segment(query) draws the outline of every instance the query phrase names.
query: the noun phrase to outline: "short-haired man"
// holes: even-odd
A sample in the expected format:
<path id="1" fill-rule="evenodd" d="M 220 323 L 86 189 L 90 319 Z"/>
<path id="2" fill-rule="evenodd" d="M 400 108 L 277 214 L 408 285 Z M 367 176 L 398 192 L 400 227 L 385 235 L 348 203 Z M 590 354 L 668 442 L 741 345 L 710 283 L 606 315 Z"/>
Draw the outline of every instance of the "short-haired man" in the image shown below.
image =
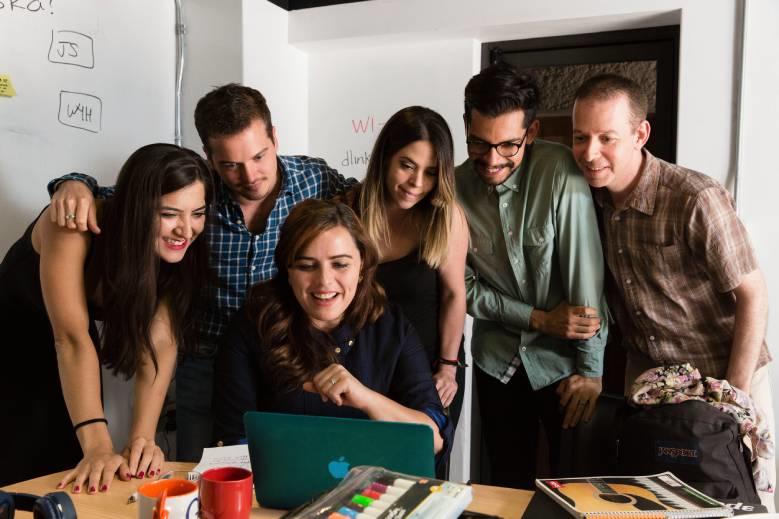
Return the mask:
<path id="1" fill-rule="evenodd" d="M 629 79 L 612 74 L 593 77 L 582 84 L 576 93 L 573 114 L 573 152 L 599 207 L 604 254 L 614 281 L 607 290 L 608 300 L 627 349 L 626 392 L 639 373 L 654 366 L 689 362 L 705 376 L 728 379 L 731 384 L 751 394 L 757 407 L 766 413 L 773 431 L 773 419 L 767 365 L 771 358 L 764 340 L 767 320 L 767 295 L 764 281 L 745 229 L 736 214 L 732 197 L 724 187 L 706 175 L 657 159 L 643 147 L 651 134 L 647 114 L 647 97 L 638 84 Z M 771 488 L 775 479 L 775 465 L 770 459 L 772 471 Z"/>
<path id="2" fill-rule="evenodd" d="M 457 196 L 468 216 L 471 244 L 467 259 L 466 278 L 468 312 L 475 318 L 472 337 L 475 377 L 492 484 L 533 489 L 539 420 L 543 421 L 548 439 L 552 470 L 557 473 L 561 430 L 592 416 L 600 390 L 606 338 L 606 311 L 603 294 L 603 261 L 594 208 L 588 188 L 567 147 L 536 139 L 540 124 L 535 118 L 540 92 L 533 81 L 506 64 L 493 65 L 471 79 L 465 89 L 465 122 L 469 159 L 456 169 Z"/>
<path id="3" fill-rule="evenodd" d="M 307 198 L 331 198 L 357 181 L 345 179 L 321 159 L 299 156 L 277 156 L 278 141 L 265 98 L 256 89 L 236 84 L 228 84 L 211 91 L 199 100 L 195 112 L 195 122 L 207 159 L 219 178 L 206 229 L 212 265 L 219 281 L 204 300 L 205 314 L 199 323 L 197 351 L 180 361 L 176 375 L 177 460 L 199 460 L 203 449 L 211 443 L 212 414 L 211 410 L 213 367 L 218 342 L 232 316 L 244 301 L 248 287 L 272 277 L 277 273 L 274 254 L 281 227 L 293 205 Z M 110 196 L 111 188 L 102 188 L 98 193 L 95 179 L 72 173 L 50 183 L 50 192 L 56 189 L 61 181 L 71 179 L 83 182 L 66 182 L 52 199 L 61 225 L 98 232 L 91 195 L 83 181 L 99 196 Z"/>

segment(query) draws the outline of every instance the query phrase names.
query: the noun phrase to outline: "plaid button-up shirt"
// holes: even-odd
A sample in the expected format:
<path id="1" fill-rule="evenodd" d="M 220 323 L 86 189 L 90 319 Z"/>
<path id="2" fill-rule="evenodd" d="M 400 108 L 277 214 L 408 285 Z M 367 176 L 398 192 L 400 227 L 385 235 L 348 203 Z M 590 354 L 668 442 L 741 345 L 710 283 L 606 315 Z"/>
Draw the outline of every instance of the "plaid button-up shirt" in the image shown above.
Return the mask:
<path id="1" fill-rule="evenodd" d="M 264 231 L 258 234 L 251 233 L 246 226 L 240 206 L 232 198 L 228 187 L 217 177 L 215 199 L 211 205 L 204 235 L 209 244 L 210 263 L 218 280 L 218 285 L 208 287 L 208 293 L 205 299 L 205 313 L 198 324 L 199 344 L 199 353 L 210 355 L 215 351 L 217 341 L 224 332 L 231 318 L 242 304 L 250 286 L 273 277 L 277 271 L 274 254 L 279 237 L 280 229 L 294 205 L 308 198 L 332 198 L 358 182 L 354 179 L 346 179 L 321 159 L 302 156 L 278 156 L 278 168 L 282 184 L 275 204 L 269 215 Z M 73 172 L 49 183 L 50 195 L 61 181 L 74 179 L 86 182 L 98 199 L 113 196 L 113 187 L 99 187 L 92 177 Z"/>
<path id="2" fill-rule="evenodd" d="M 734 335 L 736 300 L 732 291 L 740 284 L 742 276 L 759 267 L 744 227 L 735 212 L 733 199 L 725 188 L 709 177 L 656 158 L 644 149 L 644 165 L 638 183 L 622 209 L 616 209 L 606 188 L 594 189 L 593 196 L 599 208 L 604 255 L 611 274 L 607 290 L 608 301 L 622 334 L 626 347 L 637 350 L 659 364 L 672 364 L 689 362 L 706 376 L 725 378 Z M 758 368 L 771 360 L 764 342 L 758 360 Z"/>
<path id="3" fill-rule="evenodd" d="M 294 205 L 308 198 L 330 198 L 344 191 L 357 182 L 353 179 L 346 179 L 321 159 L 302 156 L 279 156 L 279 170 L 282 183 L 275 205 L 269 215 L 264 231 L 253 235 L 246 226 L 240 206 L 233 200 L 225 183 L 218 182 L 216 197 L 207 225 L 206 235 L 208 239 L 212 265 L 221 285 L 210 289 L 205 316 L 199 325 L 200 335 L 205 339 L 215 341 L 223 334 L 230 319 L 243 302 L 249 287 L 273 277 L 277 271 L 274 254 L 279 237 L 280 229 Z"/>

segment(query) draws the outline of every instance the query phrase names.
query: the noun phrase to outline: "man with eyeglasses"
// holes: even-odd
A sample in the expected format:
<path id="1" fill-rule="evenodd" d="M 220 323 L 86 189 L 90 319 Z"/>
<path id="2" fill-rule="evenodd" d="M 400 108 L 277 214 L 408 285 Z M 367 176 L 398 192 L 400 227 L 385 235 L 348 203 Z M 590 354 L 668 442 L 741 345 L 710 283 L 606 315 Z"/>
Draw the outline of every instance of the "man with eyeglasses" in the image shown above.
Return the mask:
<path id="1" fill-rule="evenodd" d="M 535 118 L 540 94 L 534 81 L 506 64 L 490 66 L 472 78 L 465 89 L 465 121 L 469 159 L 456 169 L 457 196 L 468 217 L 471 243 L 467 259 L 466 282 L 468 311 L 474 318 L 472 346 L 483 434 L 485 438 L 492 484 L 518 488 L 534 488 L 539 420 L 543 422 L 549 446 L 550 467 L 559 476 L 559 448 L 562 431 L 592 417 L 600 391 L 607 330 L 607 314 L 603 292 L 604 267 L 596 217 L 588 186 L 567 147 L 536 139 L 540 124 Z"/>

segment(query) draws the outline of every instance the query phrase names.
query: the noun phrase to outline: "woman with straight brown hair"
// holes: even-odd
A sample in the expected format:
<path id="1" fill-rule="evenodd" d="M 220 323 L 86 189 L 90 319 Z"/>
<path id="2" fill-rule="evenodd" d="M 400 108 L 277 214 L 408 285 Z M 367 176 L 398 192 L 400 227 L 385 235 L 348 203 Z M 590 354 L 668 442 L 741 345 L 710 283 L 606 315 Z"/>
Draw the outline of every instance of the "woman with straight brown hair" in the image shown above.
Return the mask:
<path id="1" fill-rule="evenodd" d="M 434 380 L 442 402 L 455 427 L 459 418 L 464 388 L 464 354 L 462 346 L 463 329 L 466 311 L 464 273 L 468 241 L 468 227 L 463 213 L 455 199 L 453 149 L 451 133 L 445 120 L 433 110 L 418 105 L 399 110 L 384 124 L 373 147 L 365 180 L 345 197 L 359 214 L 368 234 L 378 246 L 379 260 L 377 279 L 385 289 L 390 302 L 397 304 L 413 324 L 423 342 L 430 359 Z"/>
<path id="2" fill-rule="evenodd" d="M 411 324 L 394 307 L 386 305 L 383 290 L 374 278 L 378 257 L 375 247 L 352 210 L 346 205 L 331 201 L 307 200 L 294 207 L 283 226 L 275 254 L 279 271 L 275 278 L 254 287 L 220 347 L 216 365 L 216 380 L 214 388 L 215 440 L 234 444 L 244 437 L 243 414 L 249 410 L 369 419 L 427 424 L 433 429 L 434 446 L 437 453 L 448 451 L 452 430 L 433 383 L 426 354 Z"/>

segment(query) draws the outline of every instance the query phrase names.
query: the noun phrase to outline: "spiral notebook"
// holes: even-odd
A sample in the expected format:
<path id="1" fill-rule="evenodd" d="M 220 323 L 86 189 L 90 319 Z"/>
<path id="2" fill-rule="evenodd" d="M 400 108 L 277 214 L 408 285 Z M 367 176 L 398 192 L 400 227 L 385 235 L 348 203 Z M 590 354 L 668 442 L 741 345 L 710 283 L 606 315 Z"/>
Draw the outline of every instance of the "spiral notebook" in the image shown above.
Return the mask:
<path id="1" fill-rule="evenodd" d="M 681 481 L 669 471 L 660 474 L 628 477 L 617 476 L 551 479 L 536 479 L 536 486 L 550 497 L 572 515 L 583 519 L 616 517 L 625 518 L 688 518 L 733 517 L 733 511 L 724 504 L 709 497 Z"/>

